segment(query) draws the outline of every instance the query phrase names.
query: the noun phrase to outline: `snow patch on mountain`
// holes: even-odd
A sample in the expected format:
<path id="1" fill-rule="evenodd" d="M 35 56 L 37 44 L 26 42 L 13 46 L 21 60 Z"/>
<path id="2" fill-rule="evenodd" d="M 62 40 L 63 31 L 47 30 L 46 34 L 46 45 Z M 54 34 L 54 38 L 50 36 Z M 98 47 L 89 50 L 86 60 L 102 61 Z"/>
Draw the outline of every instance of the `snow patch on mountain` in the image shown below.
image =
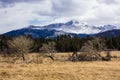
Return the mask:
<path id="1" fill-rule="evenodd" d="M 109 25 L 97 26 L 89 25 L 85 23 L 80 23 L 80 22 L 76 20 L 73 20 L 69 21 L 65 23 L 56 23 L 44 26 L 32 26 L 32 25 L 27 28 L 32 29 L 43 30 L 41 29 L 55 30 L 64 32 L 68 33 L 83 34 L 94 34 L 104 32 L 110 30 L 116 29 L 120 29 L 120 27 L 115 26 L 113 25 Z"/>

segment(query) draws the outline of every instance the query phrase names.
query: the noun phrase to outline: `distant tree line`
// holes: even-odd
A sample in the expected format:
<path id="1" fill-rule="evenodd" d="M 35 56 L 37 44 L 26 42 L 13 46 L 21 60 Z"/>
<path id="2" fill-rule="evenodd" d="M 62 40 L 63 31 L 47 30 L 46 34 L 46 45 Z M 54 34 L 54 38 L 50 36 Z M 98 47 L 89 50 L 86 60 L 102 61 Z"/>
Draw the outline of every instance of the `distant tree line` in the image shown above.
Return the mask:
<path id="1" fill-rule="evenodd" d="M 76 35 L 77 36 L 63 35 L 59 35 L 61 36 L 57 36 L 57 37 L 52 39 L 38 38 L 34 39 L 34 44 L 33 49 L 34 47 L 33 51 L 35 52 L 39 52 L 39 48 L 42 47 L 43 42 L 44 43 L 49 43 L 47 42 L 52 41 L 56 43 L 56 47 L 55 45 L 57 51 L 60 52 L 68 52 L 79 51 L 80 50 L 83 45 L 84 47 L 84 43 L 85 43 L 90 40 L 90 41 L 94 39 L 95 38 L 97 37 L 92 37 L 88 36 L 83 38 L 81 38 Z M 98 37 L 102 40 L 101 43 L 105 43 L 107 49 L 120 50 L 120 36 L 118 37 L 108 37 L 110 38 L 104 37 Z"/>
<path id="2" fill-rule="evenodd" d="M 48 44 L 50 42 L 54 42 L 56 44 L 55 47 L 56 51 L 59 52 L 66 52 L 79 51 L 84 44 L 85 43 L 90 40 L 92 40 L 96 37 L 92 37 L 88 36 L 83 38 L 81 38 L 76 35 L 77 36 L 72 36 L 67 34 L 65 35 L 61 35 L 54 38 L 32 38 L 31 35 L 24 36 L 27 38 L 31 39 L 33 42 L 31 49 L 30 47 L 30 52 L 40 52 L 40 48 L 42 48 L 43 44 Z M 118 37 L 108 37 L 110 38 L 104 37 L 99 37 L 106 45 L 107 50 L 108 49 L 111 49 L 120 50 L 120 36 Z M 9 53 L 10 49 L 9 51 L 10 47 L 9 49 L 10 41 L 8 45 L 8 42 L 9 40 L 13 40 L 14 38 L 10 36 L 6 35 L 1 35 L 0 38 L 0 53 L 4 52 L 5 53 L 9 54 L 10 52 Z M 102 41 L 101 42 L 102 44 Z"/>

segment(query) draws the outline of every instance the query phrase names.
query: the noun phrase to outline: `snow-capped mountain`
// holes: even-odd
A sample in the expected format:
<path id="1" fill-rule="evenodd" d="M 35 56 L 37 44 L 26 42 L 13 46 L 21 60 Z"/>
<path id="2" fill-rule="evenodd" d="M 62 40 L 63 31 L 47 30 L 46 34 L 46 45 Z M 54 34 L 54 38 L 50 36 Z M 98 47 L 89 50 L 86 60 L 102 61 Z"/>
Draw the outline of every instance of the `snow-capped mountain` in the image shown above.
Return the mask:
<path id="1" fill-rule="evenodd" d="M 26 28 L 35 29 L 39 29 L 37 30 L 46 29 L 53 30 L 62 31 L 68 33 L 83 34 L 95 34 L 106 31 L 116 29 L 120 29 L 119 27 L 111 25 L 97 26 L 88 25 L 84 23 L 80 23 L 80 22 L 75 20 L 71 20 L 71 21 L 64 23 L 57 23 L 44 26 L 30 26 Z"/>
<path id="2" fill-rule="evenodd" d="M 14 37 L 22 35 L 29 35 L 27 34 L 33 35 L 31 36 L 35 38 L 40 37 L 48 38 L 51 37 L 55 37 L 62 34 L 70 34 L 71 36 L 78 35 L 80 37 L 84 37 L 88 35 L 95 36 L 104 35 L 104 34 L 101 33 L 105 33 L 105 34 L 107 37 L 107 34 L 109 37 L 110 35 L 108 35 L 110 31 L 110 33 L 113 33 L 112 29 L 113 30 L 115 30 L 114 33 L 117 29 L 117 31 L 118 33 L 113 34 L 116 35 L 120 35 L 120 27 L 115 26 L 111 25 L 98 26 L 94 26 L 83 23 L 79 23 L 81 22 L 75 20 L 71 20 L 71 21 L 64 23 L 56 23 L 44 26 L 34 26 L 32 25 L 18 30 L 14 30 L 6 33 L 4 34 L 12 36 Z M 106 33 L 104 32 L 108 32 L 107 33 Z M 113 36 L 112 34 L 111 37 L 112 36 Z"/>

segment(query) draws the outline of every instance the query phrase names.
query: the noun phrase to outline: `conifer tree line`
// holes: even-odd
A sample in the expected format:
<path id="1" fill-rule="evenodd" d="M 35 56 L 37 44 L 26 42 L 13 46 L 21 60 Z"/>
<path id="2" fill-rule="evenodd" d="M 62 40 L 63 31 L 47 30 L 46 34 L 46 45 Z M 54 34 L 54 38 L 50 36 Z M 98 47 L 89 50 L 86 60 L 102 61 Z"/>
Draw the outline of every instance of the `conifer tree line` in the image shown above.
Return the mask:
<path id="1" fill-rule="evenodd" d="M 90 40 L 92 40 L 96 37 L 92 37 L 88 36 L 83 38 L 81 38 L 76 35 L 77 36 L 72 36 L 67 34 L 65 35 L 61 35 L 54 38 L 32 38 L 31 35 L 24 36 L 27 38 L 31 39 L 33 42 L 31 49 L 30 47 L 30 52 L 40 52 L 40 48 L 44 45 L 42 44 L 48 44 L 50 42 L 54 42 L 55 44 L 55 48 L 57 52 L 68 52 L 79 51 L 84 44 L 85 43 Z M 108 37 L 110 38 L 106 37 L 100 37 L 101 41 L 102 39 L 104 43 L 105 42 L 107 49 L 109 49 L 120 50 L 120 36 L 116 37 Z M 13 40 L 14 38 L 10 36 L 6 35 L 1 35 L 0 38 L 0 54 L 1 52 L 8 53 L 9 53 L 9 48 L 10 50 L 8 42 L 9 40 Z"/>

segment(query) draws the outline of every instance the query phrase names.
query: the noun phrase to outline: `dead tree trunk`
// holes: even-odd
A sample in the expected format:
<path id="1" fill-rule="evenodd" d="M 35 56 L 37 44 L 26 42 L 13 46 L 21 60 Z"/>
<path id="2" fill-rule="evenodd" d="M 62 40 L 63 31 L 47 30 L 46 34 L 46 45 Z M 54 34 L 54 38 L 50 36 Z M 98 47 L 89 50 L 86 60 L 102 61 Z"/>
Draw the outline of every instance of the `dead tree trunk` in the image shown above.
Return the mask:
<path id="1" fill-rule="evenodd" d="M 52 53 L 47 54 L 49 55 L 45 55 L 45 57 L 50 58 L 53 62 L 55 60 L 52 54 Z"/>
<path id="2" fill-rule="evenodd" d="M 23 61 L 26 61 L 25 56 L 23 53 L 22 56 Z"/>
<path id="3" fill-rule="evenodd" d="M 111 56 L 110 51 L 106 51 L 106 57 L 102 57 L 102 60 L 105 61 L 110 61 L 111 60 Z"/>
<path id="4" fill-rule="evenodd" d="M 78 61 L 78 54 L 75 50 L 72 55 L 72 56 L 69 57 L 68 60 L 73 61 L 73 62 Z"/>

